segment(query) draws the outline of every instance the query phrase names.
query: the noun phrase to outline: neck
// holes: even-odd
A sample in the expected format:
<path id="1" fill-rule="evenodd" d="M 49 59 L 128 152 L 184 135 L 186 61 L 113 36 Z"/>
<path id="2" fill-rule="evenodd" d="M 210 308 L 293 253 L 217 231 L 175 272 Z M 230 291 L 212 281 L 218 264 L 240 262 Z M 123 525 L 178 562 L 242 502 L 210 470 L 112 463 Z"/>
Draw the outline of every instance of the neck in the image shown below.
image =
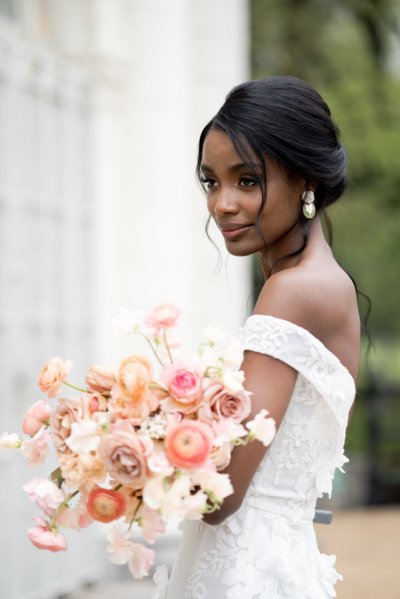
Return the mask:
<path id="1" fill-rule="evenodd" d="M 276 273 L 296 266 L 308 256 L 316 246 L 323 246 L 330 249 L 326 241 L 319 216 L 316 216 L 310 223 L 308 238 L 306 247 L 299 253 L 293 256 L 289 255 L 303 247 L 303 232 L 298 225 L 267 248 L 258 254 L 258 256 L 265 280 Z"/>

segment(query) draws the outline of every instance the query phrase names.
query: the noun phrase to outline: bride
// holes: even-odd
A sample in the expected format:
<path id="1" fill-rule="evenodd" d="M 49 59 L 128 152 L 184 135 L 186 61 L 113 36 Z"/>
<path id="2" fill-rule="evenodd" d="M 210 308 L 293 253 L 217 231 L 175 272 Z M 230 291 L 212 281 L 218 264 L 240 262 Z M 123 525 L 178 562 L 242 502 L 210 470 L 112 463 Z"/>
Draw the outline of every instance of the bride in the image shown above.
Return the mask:
<path id="1" fill-rule="evenodd" d="M 216 115 L 206 126 L 200 136 L 197 172 L 207 196 L 208 210 L 224 238 L 228 252 L 236 256 L 258 255 L 265 281 L 252 314 L 243 325 L 245 386 L 252 394 L 252 416 L 265 407 L 276 421 L 277 435 L 268 450 L 259 442 L 234 449 L 228 469 L 234 490 L 217 512 L 206 515 L 202 521 L 186 521 L 177 557 L 168 584 L 164 566 L 155 573 L 156 598 L 178 599 L 321 599 L 336 597 L 334 585 L 341 576 L 334 569 L 335 557 L 319 553 L 312 522 L 317 497 L 331 493 L 333 473 L 348 460 L 343 453 L 346 428 L 355 393 L 360 347 L 360 326 L 356 291 L 350 278 L 337 263 L 323 232 L 321 219 L 326 207 L 340 198 L 346 186 L 346 155 L 328 107 L 319 94 L 304 81 L 290 77 L 274 77 L 244 83 L 233 89 Z"/>

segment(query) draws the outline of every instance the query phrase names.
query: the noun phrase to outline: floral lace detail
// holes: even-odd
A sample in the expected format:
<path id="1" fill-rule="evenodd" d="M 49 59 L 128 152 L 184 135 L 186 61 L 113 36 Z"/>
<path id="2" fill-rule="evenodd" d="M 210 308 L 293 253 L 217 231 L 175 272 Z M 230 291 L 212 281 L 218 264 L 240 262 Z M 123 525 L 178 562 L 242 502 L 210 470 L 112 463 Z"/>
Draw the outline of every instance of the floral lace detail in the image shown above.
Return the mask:
<path id="1" fill-rule="evenodd" d="M 242 330 L 244 348 L 272 356 L 285 362 L 298 371 L 294 391 L 276 436 L 255 474 L 240 509 L 218 526 L 210 526 L 201 521 L 185 522 L 183 537 L 168 588 L 154 597 L 161 599 L 329 599 L 336 596 L 334 586 L 341 577 L 334 569 L 335 557 L 319 553 L 312 523 L 317 497 L 332 491 L 332 481 L 336 468 L 341 468 L 347 460 L 343 453 L 345 434 L 349 410 L 354 398 L 355 388 L 351 375 L 338 359 L 322 343 L 306 330 L 290 322 L 270 316 L 252 315 L 246 322 Z M 166 579 L 161 576 L 158 589 L 166 589 Z"/>

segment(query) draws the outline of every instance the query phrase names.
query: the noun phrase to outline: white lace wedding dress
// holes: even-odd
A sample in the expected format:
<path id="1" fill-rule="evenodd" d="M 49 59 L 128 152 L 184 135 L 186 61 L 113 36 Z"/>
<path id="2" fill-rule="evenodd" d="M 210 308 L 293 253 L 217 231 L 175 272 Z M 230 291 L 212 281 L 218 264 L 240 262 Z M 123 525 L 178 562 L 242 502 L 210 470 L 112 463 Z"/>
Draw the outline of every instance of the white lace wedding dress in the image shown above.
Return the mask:
<path id="1" fill-rule="evenodd" d="M 348 413 L 355 395 L 355 385 L 352 377 L 336 356 L 308 331 L 290 322 L 270 316 L 252 315 L 247 320 L 242 330 L 245 349 L 272 356 L 288 364 L 298 371 L 295 387 L 288 407 L 277 434 L 256 472 L 241 506 L 238 511 L 216 526 L 209 525 L 201 521 L 184 521 L 182 538 L 169 582 L 165 565 L 158 568 L 154 577 L 156 584 L 154 599 L 322 599 L 336 597 L 334 585 L 341 577 L 334 569 L 335 557 L 319 553 L 312 521 L 317 497 L 331 493 L 334 471 L 348 461 L 343 452 Z"/>

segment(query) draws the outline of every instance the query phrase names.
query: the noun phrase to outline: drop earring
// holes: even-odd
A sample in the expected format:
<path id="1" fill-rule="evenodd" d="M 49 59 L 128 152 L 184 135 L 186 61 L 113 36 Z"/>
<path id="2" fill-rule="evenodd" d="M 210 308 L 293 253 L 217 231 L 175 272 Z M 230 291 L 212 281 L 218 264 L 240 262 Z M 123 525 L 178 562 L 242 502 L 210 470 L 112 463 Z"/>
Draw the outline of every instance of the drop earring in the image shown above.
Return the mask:
<path id="1" fill-rule="evenodd" d="M 316 213 L 316 209 L 314 201 L 314 192 L 310 190 L 302 192 L 301 198 L 303 202 L 303 215 L 308 219 L 312 219 Z"/>

